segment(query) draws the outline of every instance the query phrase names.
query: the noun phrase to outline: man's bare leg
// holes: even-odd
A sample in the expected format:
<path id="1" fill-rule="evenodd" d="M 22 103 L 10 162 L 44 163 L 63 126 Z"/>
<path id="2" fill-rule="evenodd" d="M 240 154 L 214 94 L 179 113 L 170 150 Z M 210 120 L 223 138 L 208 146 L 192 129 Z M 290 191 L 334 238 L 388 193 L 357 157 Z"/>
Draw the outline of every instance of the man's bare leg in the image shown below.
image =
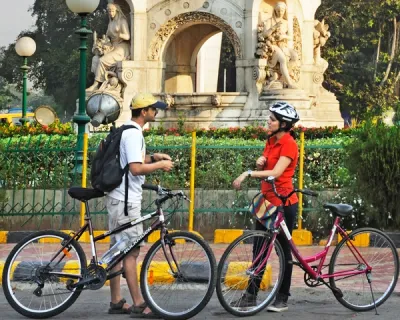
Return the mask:
<path id="1" fill-rule="evenodd" d="M 140 249 L 134 249 L 131 253 L 124 258 L 123 262 L 125 275 L 129 290 L 133 300 L 135 306 L 138 306 L 144 303 L 144 300 L 140 291 L 138 280 L 137 271 L 137 259 L 139 255 Z M 142 313 L 148 313 L 151 311 L 148 307 Z"/>
<path id="2" fill-rule="evenodd" d="M 110 279 L 110 283 L 111 301 L 114 305 L 115 304 L 121 301 L 122 298 L 121 293 L 120 278 L 122 277 L 119 275 Z M 111 273 L 117 272 L 121 270 L 121 264 L 117 264 L 112 270 Z M 124 308 L 130 308 L 129 304 L 125 303 L 123 307 Z"/>

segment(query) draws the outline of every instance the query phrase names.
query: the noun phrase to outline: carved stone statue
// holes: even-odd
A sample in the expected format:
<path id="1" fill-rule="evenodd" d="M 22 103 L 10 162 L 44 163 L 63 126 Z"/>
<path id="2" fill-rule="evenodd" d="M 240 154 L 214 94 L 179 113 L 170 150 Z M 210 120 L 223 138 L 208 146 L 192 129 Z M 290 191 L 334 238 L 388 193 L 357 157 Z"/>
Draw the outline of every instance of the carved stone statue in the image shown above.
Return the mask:
<path id="1" fill-rule="evenodd" d="M 326 70 L 328 66 L 328 62 L 321 57 L 321 47 L 323 47 L 326 43 L 326 42 L 331 35 L 329 31 L 329 25 L 325 24 L 323 19 L 321 22 L 317 20 L 315 20 L 314 25 L 313 40 L 314 38 L 314 60 L 315 64 L 321 67 L 321 71 L 323 74 Z"/>
<path id="2" fill-rule="evenodd" d="M 86 90 L 90 92 L 96 90 L 106 79 L 106 71 L 115 71 L 117 62 L 129 59 L 130 53 L 130 46 L 129 44 L 130 36 L 128 23 L 126 18 L 119 6 L 113 3 L 109 3 L 107 9 L 109 16 L 109 23 L 106 35 L 99 39 L 98 39 L 96 33 L 95 35 L 93 52 L 95 55 L 92 62 L 92 70 L 95 74 L 95 80 L 92 86 L 91 86 Z"/>
<path id="3" fill-rule="evenodd" d="M 258 27 L 258 43 L 256 53 L 256 57 L 267 59 L 268 63 L 267 76 L 267 81 L 265 89 L 267 89 L 280 83 L 281 87 L 286 86 L 289 88 L 296 88 L 294 70 L 299 64 L 299 58 L 297 52 L 293 49 L 288 47 L 288 43 L 289 37 L 288 28 L 287 7 L 285 3 L 280 1 L 276 5 L 273 12 L 272 18 L 260 23 Z"/>

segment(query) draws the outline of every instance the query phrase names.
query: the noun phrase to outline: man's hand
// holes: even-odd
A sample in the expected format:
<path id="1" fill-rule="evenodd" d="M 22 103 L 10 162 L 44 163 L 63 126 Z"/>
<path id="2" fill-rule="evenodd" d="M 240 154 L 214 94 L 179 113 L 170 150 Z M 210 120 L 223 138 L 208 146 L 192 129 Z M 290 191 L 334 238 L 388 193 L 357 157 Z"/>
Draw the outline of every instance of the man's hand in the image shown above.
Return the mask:
<path id="1" fill-rule="evenodd" d="M 154 156 L 154 158 L 156 161 L 169 160 L 171 161 L 172 160 L 170 156 L 166 154 L 162 153 L 156 153 L 152 156 Z"/>
<path id="2" fill-rule="evenodd" d="M 264 156 L 262 156 L 258 158 L 256 162 L 257 171 L 258 170 L 262 170 L 264 167 L 267 160 Z"/>
<path id="3" fill-rule="evenodd" d="M 159 162 L 161 165 L 161 169 L 166 172 L 167 172 L 171 171 L 174 166 L 174 163 L 170 160 L 162 160 Z"/>

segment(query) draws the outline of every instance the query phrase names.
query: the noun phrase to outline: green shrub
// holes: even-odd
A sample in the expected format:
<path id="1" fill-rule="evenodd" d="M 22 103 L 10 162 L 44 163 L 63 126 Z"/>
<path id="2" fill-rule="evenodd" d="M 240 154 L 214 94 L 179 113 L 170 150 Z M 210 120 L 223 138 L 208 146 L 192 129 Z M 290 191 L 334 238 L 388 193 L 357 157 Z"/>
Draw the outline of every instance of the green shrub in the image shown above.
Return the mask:
<path id="1" fill-rule="evenodd" d="M 398 197 L 398 191 L 400 188 L 400 126 L 388 127 L 382 124 L 374 125 L 368 124 L 356 131 L 354 141 L 346 147 L 348 158 L 346 162 L 350 173 L 355 176 L 357 191 L 364 200 L 368 203 L 379 209 L 379 216 L 375 217 L 380 226 L 400 227 L 400 197 Z"/>
<path id="2" fill-rule="evenodd" d="M 62 136 L 55 136 L 39 135 L 14 138 L 0 139 L 1 160 L 0 180 L 4 181 L 7 188 L 15 185 L 19 188 L 36 186 L 57 188 L 72 182 L 69 173 L 74 167 L 76 140 L 76 135 Z M 196 173 L 196 187 L 207 189 L 231 189 L 231 183 L 238 175 L 248 169 L 254 169 L 256 159 L 262 154 L 265 142 L 253 139 L 249 140 L 241 138 L 221 138 L 217 139 L 204 137 L 197 138 Z M 306 145 L 305 160 L 305 186 L 312 189 L 337 188 L 343 186 L 347 177 L 342 163 L 343 149 L 339 148 L 326 148 L 330 145 L 338 145 L 347 139 L 325 139 L 308 141 Z M 176 164 L 171 172 L 158 172 L 147 177 L 147 182 L 159 182 L 168 187 L 177 188 L 188 187 L 190 182 L 191 152 L 191 136 L 181 136 L 154 135 L 147 133 L 145 138 L 149 153 L 162 152 L 170 154 Z M 103 132 L 92 135 L 89 141 L 89 160 L 93 154 L 102 138 L 108 134 Z M 253 179 L 246 181 L 245 187 L 252 188 L 259 188 L 259 181 Z M 297 175 L 295 180 L 297 184 Z"/>

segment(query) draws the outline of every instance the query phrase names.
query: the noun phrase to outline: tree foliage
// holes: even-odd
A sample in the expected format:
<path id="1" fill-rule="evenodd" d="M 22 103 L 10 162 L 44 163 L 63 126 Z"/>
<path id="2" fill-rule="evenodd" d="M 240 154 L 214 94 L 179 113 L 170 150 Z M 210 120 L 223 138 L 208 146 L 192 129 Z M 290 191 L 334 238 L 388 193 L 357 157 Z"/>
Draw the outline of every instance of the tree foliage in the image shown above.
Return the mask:
<path id="1" fill-rule="evenodd" d="M 355 189 L 366 202 L 374 207 L 379 209 L 379 215 L 375 217 L 375 223 L 381 227 L 388 226 L 398 228 L 400 225 L 400 199 L 398 196 L 398 192 L 400 185 L 400 160 L 399 156 L 400 152 L 400 126 L 396 126 L 388 127 L 382 124 L 374 125 L 367 123 L 365 126 L 355 131 L 355 139 L 346 148 L 348 158 L 346 164 L 350 172 L 355 178 Z"/>
<path id="2" fill-rule="evenodd" d="M 400 77 L 399 52 L 400 25 L 399 20 L 400 14 L 400 0 L 357 0 L 347 1 L 323 0 L 321 5 L 317 12 L 316 18 L 320 20 L 324 19 L 330 26 L 331 37 L 323 49 L 323 55 L 330 64 L 324 85 L 330 90 L 336 93 L 341 103 L 342 108 L 349 111 L 355 119 L 360 120 L 382 115 L 383 112 L 390 108 L 397 109 L 399 101 L 396 92 Z"/>
<path id="3" fill-rule="evenodd" d="M 31 10 L 32 16 L 36 17 L 35 29 L 31 31 L 23 31 L 20 36 L 30 36 L 36 41 L 37 49 L 34 55 L 27 60 L 31 68 L 28 75 L 35 89 L 43 89 L 46 94 L 54 96 L 56 102 L 70 115 L 74 113 L 78 96 L 79 58 L 79 37 L 75 32 L 79 27 L 79 17 L 71 12 L 66 5 L 65 0 L 36 0 Z M 0 66 L 0 74 L 10 83 L 22 83 L 22 74 L 19 69 L 23 59 L 15 53 L 15 44 L 11 44 L 3 51 L 4 57 Z M 106 10 L 107 0 L 101 0 L 99 8 L 92 14 L 88 16 L 88 27 L 101 33 L 105 33 L 107 26 Z M 91 58 L 92 36 L 88 40 L 88 57 L 87 61 L 88 71 L 90 70 Z"/>

